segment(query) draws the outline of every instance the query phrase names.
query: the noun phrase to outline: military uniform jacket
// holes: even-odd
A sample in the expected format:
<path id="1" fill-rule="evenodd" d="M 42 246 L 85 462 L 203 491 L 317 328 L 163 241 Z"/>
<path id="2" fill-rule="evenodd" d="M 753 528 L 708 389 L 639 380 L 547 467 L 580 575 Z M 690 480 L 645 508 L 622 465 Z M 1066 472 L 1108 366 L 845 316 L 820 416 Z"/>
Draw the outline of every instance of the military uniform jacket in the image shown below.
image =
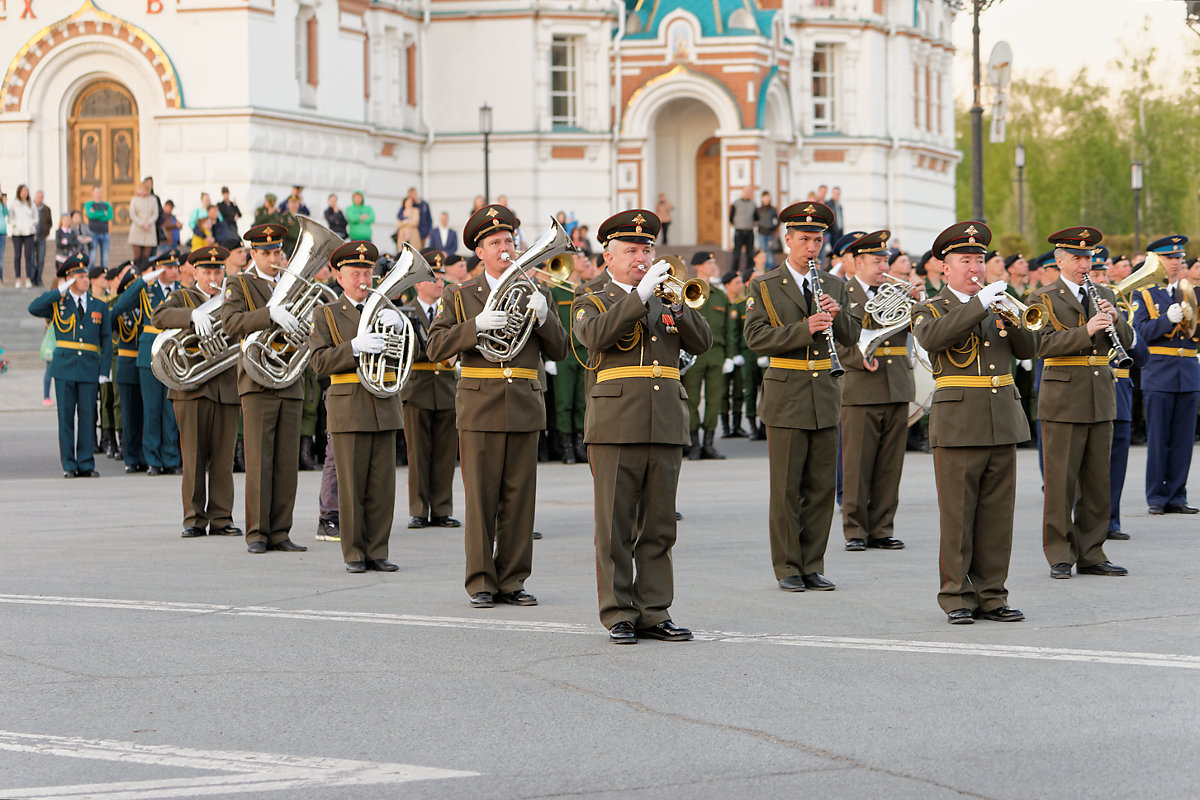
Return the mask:
<path id="1" fill-rule="evenodd" d="M 133 311 L 139 312 L 140 322 L 137 350 L 137 367 L 149 369 L 151 365 L 151 351 L 154 340 L 161 329 L 150 322 L 154 310 L 174 291 L 180 287 L 177 282 L 170 285 L 170 291 L 164 291 L 161 284 L 157 280 L 148 287 L 143 278 L 139 277 L 133 281 L 119 297 L 113 307 L 114 313 L 123 314 Z"/>
<path id="2" fill-rule="evenodd" d="M 107 304 L 88 293 L 84 297 L 84 311 L 81 315 L 79 307 L 70 292 L 61 295 L 57 289 L 51 289 L 33 300 L 27 309 L 31 315 L 50 320 L 56 343 L 50 366 L 50 375 L 57 380 L 98 384 L 102 364 L 111 364 L 113 358 L 111 320 Z"/>
<path id="3" fill-rule="evenodd" d="M 187 331 L 192 329 L 191 313 L 194 309 L 210 299 L 196 288 L 181 288 L 174 292 L 161 304 L 156 308 L 152 316 L 152 326 L 164 330 L 178 328 Z M 231 367 L 191 390 L 168 389 L 167 398 L 173 400 L 191 400 L 204 398 L 223 404 L 238 405 L 240 401 L 237 387 L 236 370 Z M 215 316 L 220 312 L 217 308 Z"/>
<path id="4" fill-rule="evenodd" d="M 569 350 L 568 336 L 555 313 L 548 313 L 545 323 L 535 326 L 526 346 L 510 361 L 495 363 L 484 358 L 476 349 L 478 338 L 474 319 L 483 309 L 490 291 L 485 272 L 455 287 L 447 287 L 442 303 L 442 308 L 429 332 L 425 355 L 434 360 L 445 360 L 461 353 L 462 376 L 458 380 L 456 402 L 457 425 L 460 430 L 526 432 L 544 430 L 546 417 L 541 382 L 535 378 L 507 377 L 479 377 L 470 373 L 474 370 L 487 370 L 489 374 L 500 374 L 505 369 L 527 370 L 536 373 L 541 366 L 544 352 L 546 360 L 561 361 Z M 551 312 L 556 307 L 548 291 L 539 287 Z"/>
<path id="5" fill-rule="evenodd" d="M 414 367 L 399 394 L 403 403 L 426 411 L 445 411 L 454 410 L 457 378 L 455 368 L 443 362 L 431 362 L 421 342 L 427 336 L 431 324 L 417 301 L 413 300 L 401 310 L 407 313 L 418 339 L 414 344 Z"/>
<path id="6" fill-rule="evenodd" d="M 1096 311 L 1082 306 L 1077 295 L 1060 278 L 1048 286 L 1042 287 L 1031 294 L 1030 303 L 1038 303 L 1046 309 L 1047 323 L 1040 333 L 1039 358 L 1052 360 L 1043 364 L 1039 387 L 1037 413 L 1038 419 L 1057 422 L 1090 423 L 1112 420 L 1116 417 L 1115 377 L 1108 358 L 1111 342 L 1106 332 L 1102 330 L 1089 337 L 1086 328 L 1087 321 Z M 1121 344 L 1127 348 L 1132 344 L 1133 332 L 1123 315 L 1117 313 L 1116 325 Z M 1053 358 L 1072 357 L 1085 359 L 1089 363 L 1071 365 L 1055 364 Z M 1096 286 L 1099 295 L 1116 307 L 1115 295 L 1106 287 Z"/>
<path id="7" fill-rule="evenodd" d="M 710 293 L 704 305 L 698 311 L 708 324 L 712 335 L 712 349 L 722 360 L 733 357 L 737 352 L 728 331 L 730 320 L 730 302 L 726 293 L 720 288 L 710 283 Z"/>
<path id="8" fill-rule="evenodd" d="M 1135 304 L 1134 323 L 1139 338 L 1150 348 L 1148 360 L 1140 375 L 1140 388 L 1144 391 L 1187 392 L 1200 391 L 1200 365 L 1196 357 L 1198 336 L 1187 337 L 1181 329 L 1183 324 L 1170 323 L 1166 310 L 1176 301 L 1166 288 L 1156 286 L 1143 290 L 1132 299 Z M 1159 347 L 1174 351 L 1174 356 L 1155 351 Z"/>
<path id="9" fill-rule="evenodd" d="M 886 340 L 876 351 L 877 371 L 871 372 L 864 367 L 861 350 L 857 346 L 847 347 L 839 345 L 838 350 L 842 364 L 846 371 L 843 381 L 842 405 L 869 405 L 911 402 L 916 394 L 911 362 L 907 355 L 908 333 L 907 327 Z M 842 310 L 859 322 L 863 330 L 881 328 L 864 308 L 869 299 L 856 277 L 846 282 L 849 307 Z"/>
<path id="10" fill-rule="evenodd" d="M 137 309 L 123 313 L 117 313 L 114 305 L 112 313 L 113 319 L 113 337 L 115 348 L 116 378 L 118 383 L 139 385 L 140 377 L 137 362 L 138 349 L 137 344 L 140 328 L 141 310 Z"/>
<path id="11" fill-rule="evenodd" d="M 274 284 L 255 274 L 244 272 L 226 281 L 225 296 L 220 312 L 226 334 L 233 339 L 241 340 L 253 332 L 271 328 L 273 324 L 266 306 L 273 292 Z M 244 356 L 239 356 L 238 371 L 238 390 L 240 395 L 272 390 L 257 383 L 245 371 L 242 364 Z M 277 391 L 279 397 L 286 399 L 304 399 L 302 372 L 293 383 Z"/>
<path id="12" fill-rule="evenodd" d="M 689 442 L 689 417 L 686 392 L 678 379 L 652 375 L 655 367 L 678 368 L 680 348 L 698 355 L 713 346 L 712 332 L 700 313 L 685 306 L 677 313 L 654 296 L 644 305 L 635 290 L 628 292 L 611 281 L 594 293 L 577 296 L 573 306 L 574 331 L 593 355 L 588 367 L 594 367 L 597 380 L 588 393 L 585 420 L 585 442 L 599 444 L 645 443 L 683 445 Z M 621 376 L 606 370 L 629 368 L 649 368 L 649 376 Z"/>
<path id="13" fill-rule="evenodd" d="M 376 397 L 357 380 L 358 358 L 352 352 L 351 340 L 356 336 L 361 315 L 351 300 L 343 296 L 319 309 L 313 314 L 313 331 L 310 338 L 311 366 L 320 377 L 329 377 L 331 381 L 326 400 L 329 433 L 374 432 L 400 429 L 402 425 L 401 401 L 398 394 L 387 399 Z"/>
<path id="14" fill-rule="evenodd" d="M 801 286 L 792 279 L 791 271 L 786 263 L 751 282 L 743 331 L 746 343 L 755 352 L 775 358 L 789 359 L 792 365 L 799 366 L 798 362 L 814 362 L 814 369 L 794 369 L 771 365 L 763 373 L 762 400 L 758 407 L 760 421 L 769 426 L 813 430 L 833 427 L 839 424 L 841 401 L 841 379 L 832 377 L 828 367 L 820 368 L 819 362 L 830 359 L 826 334 L 823 330 L 814 337 L 808 330 L 808 317 L 818 308 L 810 311 Z M 835 341 L 847 346 L 855 345 L 860 329 L 859 324 L 848 311 L 849 302 L 845 283 L 823 270 L 820 274 L 823 291 L 837 301 L 841 308 L 832 325 Z"/>
<path id="15" fill-rule="evenodd" d="M 929 430 L 930 444 L 935 447 L 1014 445 L 1029 438 L 1028 422 L 1020 403 L 1020 393 L 1011 382 L 1002 386 L 1005 375 L 1010 382 L 1013 358 L 1021 359 L 1034 358 L 1038 344 L 1038 335 L 1018 327 L 1002 327 L 1002 320 L 975 298 L 963 304 L 947 285 L 935 297 L 913 308 L 913 332 L 918 342 L 927 350 L 937 378 L 986 378 L 997 383 L 988 387 L 938 386 L 933 395 Z"/>
<path id="16" fill-rule="evenodd" d="M 572 306 L 575 293 L 563 287 L 553 285 L 548 287 L 554 301 L 551 305 L 551 310 L 556 312 L 564 329 L 568 331 L 571 337 L 569 342 L 574 351 L 575 355 L 568 354 L 567 359 L 572 360 L 576 357 L 585 363 L 588 357 L 586 351 L 574 333 L 572 325 Z"/>
<path id="17" fill-rule="evenodd" d="M 729 347 L 734 355 L 741 354 L 748 361 L 756 358 L 756 354 L 746 345 L 742 327 L 746 312 L 749 295 L 747 294 L 737 301 L 730 300 L 729 321 L 727 328 L 727 341 L 730 342 Z"/>

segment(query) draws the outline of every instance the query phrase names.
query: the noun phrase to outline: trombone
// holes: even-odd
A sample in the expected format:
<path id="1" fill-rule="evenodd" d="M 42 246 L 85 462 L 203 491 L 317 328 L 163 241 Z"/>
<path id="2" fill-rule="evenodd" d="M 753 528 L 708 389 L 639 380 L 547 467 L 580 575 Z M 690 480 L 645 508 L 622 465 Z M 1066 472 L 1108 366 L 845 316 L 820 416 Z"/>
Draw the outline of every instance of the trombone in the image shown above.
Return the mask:
<path id="1" fill-rule="evenodd" d="M 1040 331 L 1047 322 L 1042 305 L 1036 304 L 1032 306 L 1025 305 L 1011 295 L 1004 293 L 1000 298 L 991 304 L 990 310 L 1005 319 L 1012 324 L 1033 332 Z M 984 284 L 976 277 L 972 277 L 972 281 L 982 288 Z"/>

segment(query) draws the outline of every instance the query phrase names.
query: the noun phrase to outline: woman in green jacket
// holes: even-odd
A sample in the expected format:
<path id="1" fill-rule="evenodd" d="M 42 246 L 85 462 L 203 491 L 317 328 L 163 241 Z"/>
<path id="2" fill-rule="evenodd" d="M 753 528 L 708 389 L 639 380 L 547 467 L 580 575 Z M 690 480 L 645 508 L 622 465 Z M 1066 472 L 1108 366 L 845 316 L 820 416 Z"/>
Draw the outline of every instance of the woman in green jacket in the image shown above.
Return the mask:
<path id="1" fill-rule="evenodd" d="M 375 214 L 372 208 L 364 203 L 362 192 L 355 191 L 352 197 L 353 202 L 345 211 L 349 239 L 367 241 L 371 240 L 372 225 L 375 220 Z"/>

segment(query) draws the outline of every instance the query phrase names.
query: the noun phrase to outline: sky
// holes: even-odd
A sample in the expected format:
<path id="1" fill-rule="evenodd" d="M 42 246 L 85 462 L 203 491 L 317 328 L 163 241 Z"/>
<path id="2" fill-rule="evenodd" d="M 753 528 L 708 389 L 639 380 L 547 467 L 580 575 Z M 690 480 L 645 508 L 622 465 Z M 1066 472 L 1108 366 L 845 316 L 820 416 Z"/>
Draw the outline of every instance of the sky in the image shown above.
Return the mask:
<path id="1" fill-rule="evenodd" d="M 1064 84 L 1086 65 L 1094 81 L 1104 77 L 1119 92 L 1122 78 L 1112 66 L 1113 58 L 1121 53 L 1123 44 L 1138 51 L 1150 46 L 1157 47 L 1162 80 L 1172 65 L 1200 66 L 1200 60 L 1190 53 L 1200 46 L 1200 36 L 1185 24 L 1186 10 L 1184 0 L 999 0 L 980 15 L 980 50 L 985 85 L 988 58 L 996 42 L 1003 40 L 1011 46 L 1013 77 L 1031 77 L 1054 72 Z M 969 102 L 972 89 L 971 58 L 972 50 L 971 13 L 959 12 L 954 21 L 952 35 L 956 49 L 954 73 L 956 99 Z M 1150 38 L 1141 35 L 1144 20 L 1150 25 Z M 989 106 L 989 95 L 985 89 L 983 106 Z"/>

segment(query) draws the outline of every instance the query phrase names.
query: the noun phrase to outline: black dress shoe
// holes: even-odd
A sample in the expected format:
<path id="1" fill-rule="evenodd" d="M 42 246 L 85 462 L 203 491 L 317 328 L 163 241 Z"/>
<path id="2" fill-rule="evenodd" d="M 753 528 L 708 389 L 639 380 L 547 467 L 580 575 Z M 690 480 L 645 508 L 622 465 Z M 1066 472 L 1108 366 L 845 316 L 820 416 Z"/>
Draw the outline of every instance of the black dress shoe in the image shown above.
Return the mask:
<path id="1" fill-rule="evenodd" d="M 284 552 L 303 552 L 307 551 L 307 547 L 298 545 L 293 542 L 289 539 L 285 538 L 284 540 L 270 545 L 268 549 Z"/>
<path id="2" fill-rule="evenodd" d="M 1108 561 L 1104 561 L 1097 564 L 1089 566 L 1079 566 L 1076 571 L 1080 574 L 1107 576 L 1124 576 L 1128 574 L 1128 570 L 1122 566 L 1115 565 Z"/>
<path id="3" fill-rule="evenodd" d="M 540 540 L 543 538 L 543 534 L 537 531 L 532 531 L 532 540 Z"/>
<path id="4" fill-rule="evenodd" d="M 148 471 L 148 467 L 146 465 L 142 465 L 126 465 L 124 469 L 126 473 L 133 473 L 144 472 Z"/>
<path id="5" fill-rule="evenodd" d="M 470 596 L 470 605 L 475 608 L 490 608 L 494 607 L 494 602 L 492 593 L 488 592 L 478 592 Z"/>
<path id="6" fill-rule="evenodd" d="M 165 474 L 161 468 L 154 466 L 150 466 L 146 471 L 149 476 L 157 476 Z"/>
<path id="7" fill-rule="evenodd" d="M 806 589 L 821 591 L 831 591 L 835 589 L 836 585 L 819 573 L 811 573 L 801 576 Z"/>
<path id="8" fill-rule="evenodd" d="M 669 619 L 651 627 L 636 629 L 637 638 L 645 638 L 671 642 L 689 641 L 693 639 L 693 634 L 689 629 L 676 625 Z"/>
<path id="9" fill-rule="evenodd" d="M 399 566 L 385 559 L 374 559 L 367 561 L 367 568 L 373 571 L 394 572 L 399 570 Z"/>
<path id="10" fill-rule="evenodd" d="M 1130 535 L 1117 528 L 1116 530 L 1111 530 L 1107 532 L 1107 540 L 1130 540 Z"/>
<path id="11" fill-rule="evenodd" d="M 367 569 L 366 563 L 362 561 L 355 561 L 351 562 L 347 562 L 345 568 L 348 573 L 365 573 Z"/>
<path id="12" fill-rule="evenodd" d="M 181 538 L 193 538 L 202 537 L 206 535 L 205 529 L 201 527 L 196 527 L 188 527 L 183 530 L 181 534 Z"/>
<path id="13" fill-rule="evenodd" d="M 966 608 L 959 608 L 951 611 L 947 613 L 947 620 L 949 624 L 958 625 L 973 624 L 974 620 L 973 614 L 971 610 Z"/>
<path id="14" fill-rule="evenodd" d="M 448 516 L 435 516 L 430 519 L 429 523 L 431 526 L 447 528 L 456 528 L 461 527 L 461 522 L 458 520 Z"/>
<path id="15" fill-rule="evenodd" d="M 778 585 L 781 590 L 793 592 L 803 592 L 805 588 L 804 582 L 801 576 L 797 575 L 791 575 L 779 580 Z"/>
<path id="16" fill-rule="evenodd" d="M 256 542 L 250 543 L 247 548 L 248 553 L 255 554 L 262 554 L 267 552 L 267 547 L 265 542 L 257 541 Z"/>
<path id="17" fill-rule="evenodd" d="M 979 609 L 975 611 L 974 615 L 977 619 L 981 619 L 1000 622 L 1015 622 L 1025 620 L 1024 614 L 1018 610 L 1007 606 L 1002 606 L 986 611 Z"/>
<path id="18" fill-rule="evenodd" d="M 677 521 L 681 521 L 683 520 L 683 516 L 680 511 L 675 511 L 675 520 Z"/>
<path id="19" fill-rule="evenodd" d="M 1069 579 L 1071 576 L 1072 565 L 1065 562 L 1060 562 L 1051 566 L 1050 573 L 1051 578 L 1058 579 Z"/>
<path id="20" fill-rule="evenodd" d="M 853 538 L 845 541 L 845 550 L 850 551 L 865 551 L 867 545 L 865 540 L 861 538 Z"/>
<path id="21" fill-rule="evenodd" d="M 100 473 L 94 469 L 81 469 L 77 471 L 77 476 L 83 478 L 91 478 L 100 477 Z"/>
<path id="22" fill-rule="evenodd" d="M 1163 515 L 1165 512 L 1165 506 L 1161 505 L 1150 505 L 1148 508 L 1148 513 L 1151 515 Z"/>
<path id="23" fill-rule="evenodd" d="M 77 471 L 64 471 L 63 475 L 64 479 L 73 479 L 78 477 Z"/>
<path id="24" fill-rule="evenodd" d="M 179 467 L 166 467 L 162 468 L 162 475 L 176 475 L 180 474 L 181 470 Z"/>
<path id="25" fill-rule="evenodd" d="M 495 600 L 501 603 L 520 606 L 535 606 L 539 603 L 536 598 L 522 589 L 511 592 L 496 594 Z"/>
<path id="26" fill-rule="evenodd" d="M 882 537 L 875 539 L 868 539 L 867 543 L 867 547 L 877 549 L 895 550 L 904 549 L 905 545 L 903 541 L 892 537 Z"/>
<path id="27" fill-rule="evenodd" d="M 243 536 L 243 530 L 231 524 L 221 527 L 214 527 L 210 526 L 209 531 L 209 535 L 220 536 Z"/>
<path id="28" fill-rule="evenodd" d="M 631 622 L 623 621 L 615 624 L 609 629 L 609 639 L 611 644 L 637 644 L 637 636 Z"/>
<path id="29" fill-rule="evenodd" d="M 1200 510 L 1185 503 L 1181 504 L 1167 504 L 1164 511 L 1169 514 L 1197 514 Z"/>
<path id="30" fill-rule="evenodd" d="M 413 516 L 410 520 L 408 526 L 409 529 L 418 529 L 428 527 L 430 523 L 426 519 Z"/>

